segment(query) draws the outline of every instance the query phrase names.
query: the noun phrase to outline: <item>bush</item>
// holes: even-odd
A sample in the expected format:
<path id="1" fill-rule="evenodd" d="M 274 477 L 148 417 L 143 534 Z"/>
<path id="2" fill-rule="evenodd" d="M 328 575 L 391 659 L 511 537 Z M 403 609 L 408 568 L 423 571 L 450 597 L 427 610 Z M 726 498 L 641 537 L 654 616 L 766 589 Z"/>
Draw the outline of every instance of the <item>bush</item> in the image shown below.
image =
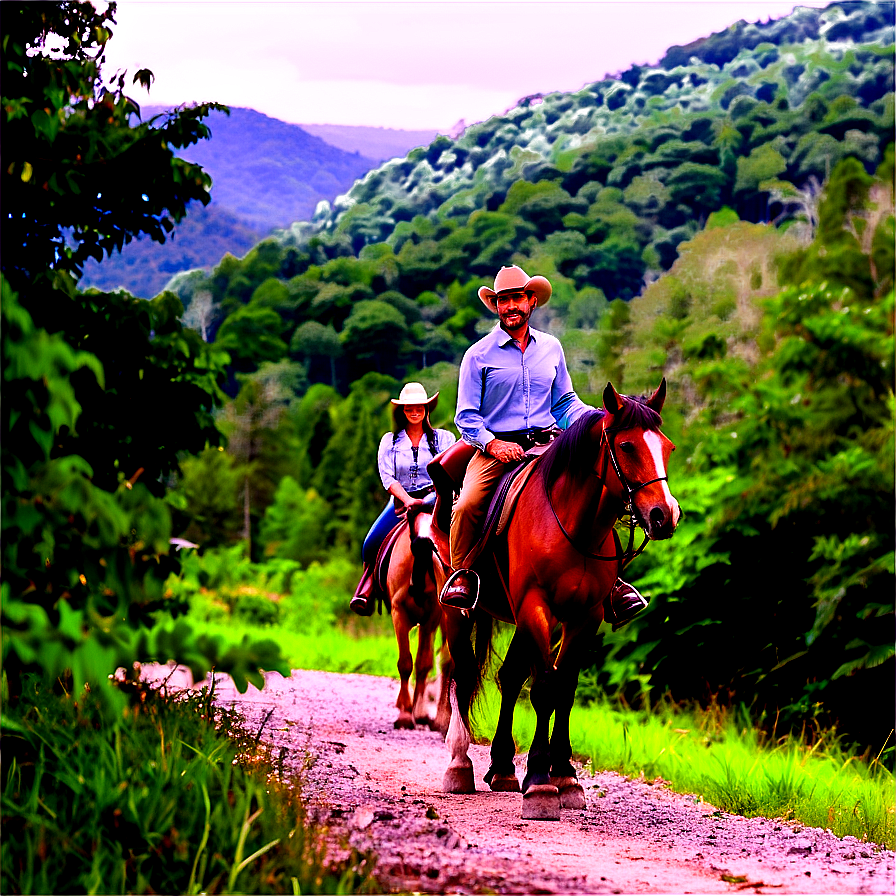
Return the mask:
<path id="1" fill-rule="evenodd" d="M 123 719 L 111 724 L 105 721 L 95 693 L 59 696 L 27 679 L 23 699 L 4 706 L 2 737 L 4 760 L 2 815 L 4 841 L 0 864 L 0 891 L 7 893 L 109 892 L 114 893 L 329 893 L 357 891 L 361 882 L 351 867 L 354 855 L 340 868 L 327 868 L 321 844 L 308 832 L 304 807 L 277 761 L 259 751 L 256 734 L 243 731 L 233 710 L 214 710 L 208 689 L 177 700 L 162 699 L 159 692 L 140 687 Z M 243 765 L 240 757 L 252 757 L 253 772 Z M 215 731 L 215 718 L 227 733 Z"/>

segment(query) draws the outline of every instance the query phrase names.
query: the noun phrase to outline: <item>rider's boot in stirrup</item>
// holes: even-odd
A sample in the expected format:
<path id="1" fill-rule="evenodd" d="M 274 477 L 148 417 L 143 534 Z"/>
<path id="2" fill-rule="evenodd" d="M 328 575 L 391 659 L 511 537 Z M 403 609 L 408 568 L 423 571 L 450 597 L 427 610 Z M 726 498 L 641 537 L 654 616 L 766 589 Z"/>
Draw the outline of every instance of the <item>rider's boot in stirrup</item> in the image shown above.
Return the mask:
<path id="1" fill-rule="evenodd" d="M 439 596 L 440 603 L 445 606 L 469 611 L 475 608 L 478 602 L 480 582 L 478 574 L 474 570 L 461 568 L 455 571 L 447 580 Z"/>
<path id="2" fill-rule="evenodd" d="M 621 579 L 617 579 L 610 593 L 605 600 L 604 605 L 605 619 L 612 624 L 612 630 L 615 631 L 632 621 L 635 616 L 648 606 L 648 600 L 632 586 Z"/>
<path id="3" fill-rule="evenodd" d="M 350 609 L 360 616 L 369 616 L 373 615 L 376 603 L 375 591 L 376 587 L 372 566 L 365 564 L 362 576 L 355 593 L 350 603 Z"/>

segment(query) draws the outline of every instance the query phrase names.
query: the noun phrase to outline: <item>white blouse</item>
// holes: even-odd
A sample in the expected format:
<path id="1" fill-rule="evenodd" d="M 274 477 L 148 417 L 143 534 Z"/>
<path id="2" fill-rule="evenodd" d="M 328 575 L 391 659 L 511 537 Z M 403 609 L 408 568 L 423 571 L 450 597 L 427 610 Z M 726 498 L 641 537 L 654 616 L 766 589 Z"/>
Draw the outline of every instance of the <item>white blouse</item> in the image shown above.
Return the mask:
<path id="1" fill-rule="evenodd" d="M 434 455 L 430 451 L 429 444 L 425 434 L 421 438 L 417 450 L 413 447 L 406 431 L 402 430 L 393 444 L 393 432 L 388 432 L 383 435 L 378 450 L 378 466 L 381 479 L 386 490 L 397 480 L 409 493 L 432 485 L 432 481 L 426 469 L 427 465 Z M 435 429 L 437 453 L 443 451 L 455 443 L 456 437 L 445 429 Z"/>

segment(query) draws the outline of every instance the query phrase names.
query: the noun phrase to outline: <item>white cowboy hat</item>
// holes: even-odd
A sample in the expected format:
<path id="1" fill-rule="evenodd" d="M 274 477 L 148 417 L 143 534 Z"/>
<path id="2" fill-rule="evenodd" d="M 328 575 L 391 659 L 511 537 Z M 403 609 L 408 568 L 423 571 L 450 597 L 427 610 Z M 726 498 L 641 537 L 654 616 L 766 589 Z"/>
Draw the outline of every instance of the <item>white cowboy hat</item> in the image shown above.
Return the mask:
<path id="1" fill-rule="evenodd" d="M 439 393 L 435 392 L 432 397 L 428 397 L 424 386 L 417 382 L 409 382 L 402 389 L 398 399 L 391 399 L 391 402 L 396 405 L 425 405 L 430 412 L 435 408 L 438 398 Z"/>
<path id="2" fill-rule="evenodd" d="M 486 286 L 479 287 L 478 294 L 481 301 L 493 312 L 497 312 L 495 297 L 505 292 L 518 291 L 532 292 L 536 296 L 539 306 L 546 304 L 551 297 L 552 289 L 550 282 L 544 276 L 535 276 L 530 278 L 521 268 L 515 265 L 501 267 L 494 281 L 494 290 Z"/>

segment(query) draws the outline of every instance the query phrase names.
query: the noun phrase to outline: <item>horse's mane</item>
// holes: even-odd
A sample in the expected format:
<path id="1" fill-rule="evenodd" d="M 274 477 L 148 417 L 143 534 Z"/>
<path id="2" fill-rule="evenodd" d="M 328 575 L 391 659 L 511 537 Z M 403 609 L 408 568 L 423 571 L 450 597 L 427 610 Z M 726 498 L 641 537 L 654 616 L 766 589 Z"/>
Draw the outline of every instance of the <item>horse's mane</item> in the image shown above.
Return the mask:
<path id="1" fill-rule="evenodd" d="M 558 436 L 540 459 L 539 470 L 546 489 L 550 489 L 563 472 L 567 472 L 574 478 L 584 477 L 591 469 L 593 451 L 587 450 L 591 442 L 590 431 L 605 414 L 604 410 L 592 410 L 583 414 L 566 430 Z M 624 429 L 636 427 L 651 431 L 659 430 L 662 424 L 661 415 L 647 405 L 647 397 L 620 395 L 622 406 L 614 416 L 613 429 Z"/>

